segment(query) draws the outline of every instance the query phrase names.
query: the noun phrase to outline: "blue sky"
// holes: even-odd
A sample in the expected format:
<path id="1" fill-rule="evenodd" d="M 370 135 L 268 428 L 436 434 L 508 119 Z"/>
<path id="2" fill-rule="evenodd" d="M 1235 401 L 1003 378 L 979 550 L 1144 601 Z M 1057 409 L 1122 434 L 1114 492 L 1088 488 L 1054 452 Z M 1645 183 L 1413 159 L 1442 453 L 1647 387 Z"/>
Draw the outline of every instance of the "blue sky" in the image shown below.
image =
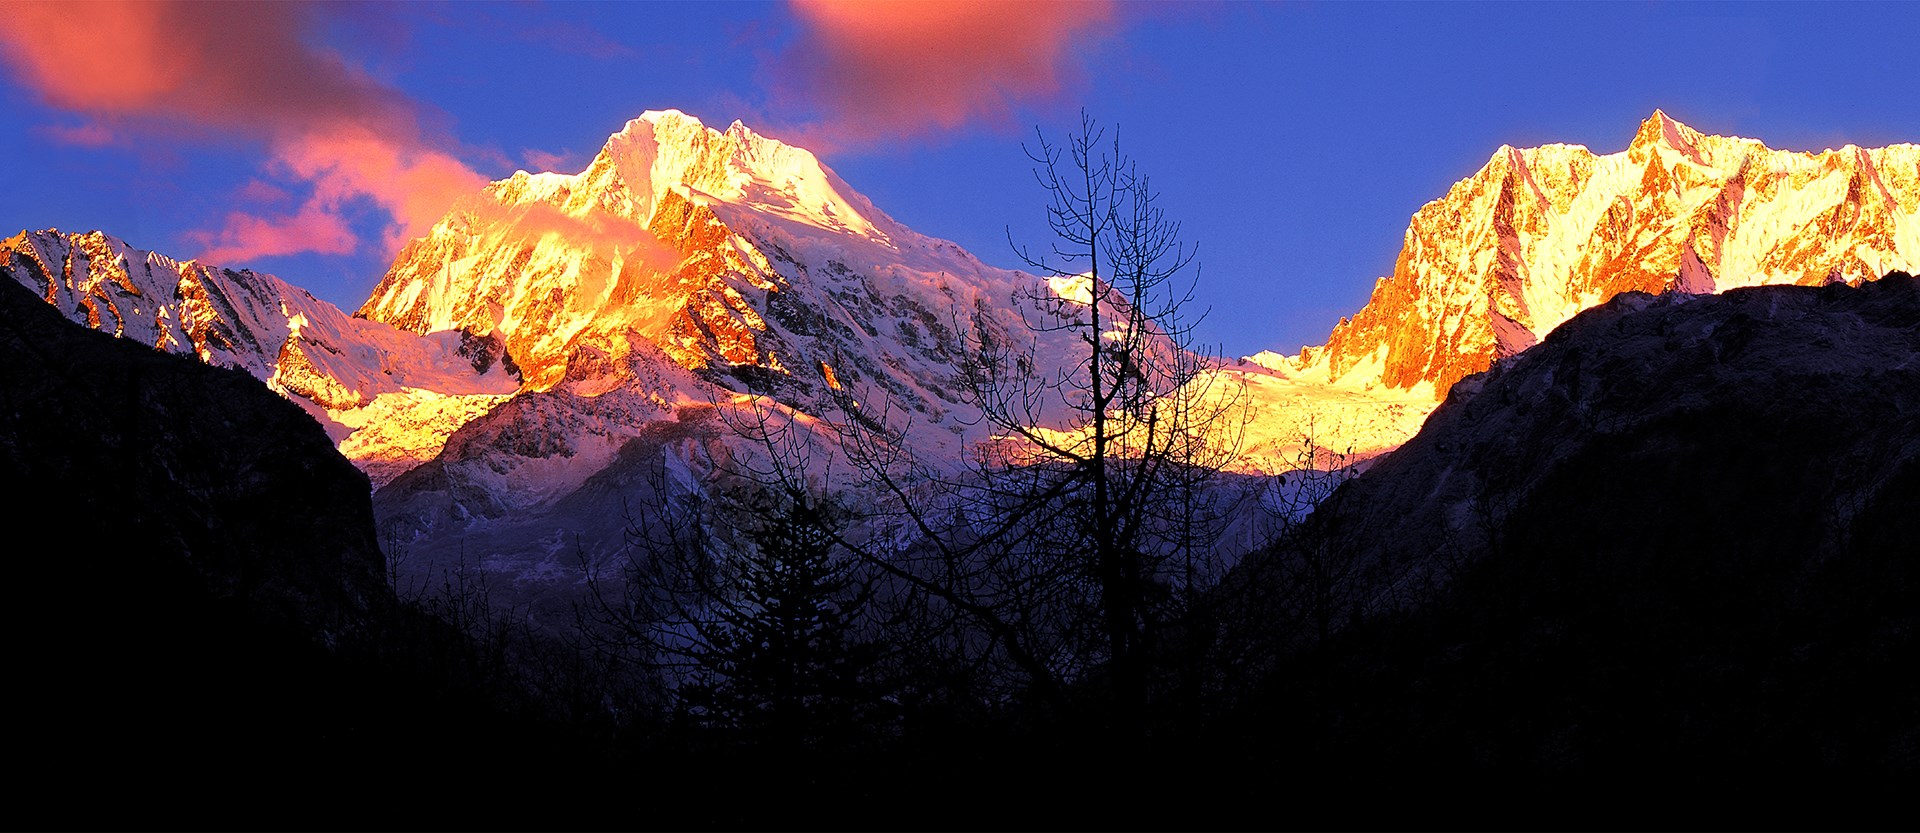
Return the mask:
<path id="1" fill-rule="evenodd" d="M 763 133 L 812 147 L 854 187 L 917 231 L 955 240 L 992 264 L 1016 265 L 1006 239 L 1045 243 L 1044 215 L 1020 145 L 1037 127 L 1058 138 L 1077 122 L 1079 109 L 1121 129 L 1124 146 L 1161 189 L 1164 207 L 1200 249 L 1199 304 L 1212 307 L 1199 335 L 1233 355 L 1319 343 L 1393 265 L 1410 214 L 1482 165 L 1498 146 L 1568 142 L 1616 152 L 1656 107 L 1703 132 L 1742 135 L 1793 150 L 1920 141 L 1920 72 L 1911 56 L 1920 3 L 1241 3 L 1017 5 L 990 9 L 946 35 L 959 70 L 895 84 L 885 71 L 917 7 L 762 3 L 288 5 L 207 38 L 203 66 L 181 70 L 184 84 L 213 84 L 256 30 L 268 52 L 283 38 L 312 62 L 288 65 L 279 54 L 234 58 L 251 73 L 331 71 L 346 79 L 338 98 L 382 108 L 381 133 L 449 165 L 451 181 L 504 177 L 520 166 L 578 170 L 621 123 L 647 109 L 680 108 L 720 128 L 738 117 Z M 187 90 L 131 100 L 126 78 L 151 76 L 138 51 L 60 22 L 101 10 L 8 1 L 9 31 L 0 34 L 1 228 L 103 229 L 136 245 L 186 257 L 219 247 L 239 214 L 290 214 L 333 186 L 324 250 L 260 255 L 232 264 L 273 272 L 351 311 L 384 273 L 404 211 L 376 184 L 313 173 L 331 163 L 293 123 L 334 106 L 299 82 L 228 95 Z"/>

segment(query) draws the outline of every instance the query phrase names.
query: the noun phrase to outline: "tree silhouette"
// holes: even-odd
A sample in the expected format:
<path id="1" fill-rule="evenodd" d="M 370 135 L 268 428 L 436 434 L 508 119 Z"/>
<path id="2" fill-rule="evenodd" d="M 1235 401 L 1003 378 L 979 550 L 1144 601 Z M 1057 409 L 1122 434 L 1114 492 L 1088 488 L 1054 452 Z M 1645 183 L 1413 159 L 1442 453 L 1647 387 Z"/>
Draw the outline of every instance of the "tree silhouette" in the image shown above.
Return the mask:
<path id="1" fill-rule="evenodd" d="M 974 635 L 947 644 L 1012 687 L 1011 693 L 1067 708 L 1096 698 L 1109 708 L 1070 710 L 1107 715 L 1113 724 L 1133 726 L 1153 684 L 1158 640 L 1186 615 L 1195 590 L 1218 577 L 1211 544 L 1224 510 L 1210 488 L 1236 449 L 1244 417 L 1239 398 L 1213 385 L 1210 356 L 1193 348 L 1194 248 L 1180 241 L 1180 225 L 1167 217 L 1149 179 L 1121 149 L 1119 137 L 1083 114 L 1080 129 L 1059 146 L 1043 135 L 1028 149 L 1054 239 L 1042 253 L 1015 244 L 1016 253 L 1044 280 L 1011 301 L 1024 314 L 1025 337 L 986 326 L 971 327 L 966 393 L 991 438 L 964 472 L 944 471 L 911 458 L 906 432 L 871 395 L 864 407 L 845 397 L 842 448 L 869 483 L 891 498 L 885 513 L 896 526 L 855 547 L 867 560 L 911 588 L 917 605 L 965 623 Z M 1042 355 L 1042 343 L 1073 346 L 1069 362 Z"/>
<path id="2" fill-rule="evenodd" d="M 748 533 L 749 546 L 716 565 L 717 581 L 709 615 L 691 618 L 693 637 L 685 653 L 698 669 L 679 692 L 688 713 L 702 724 L 791 748 L 816 744 L 824 739 L 845 737 L 859 726 L 872 699 L 865 692 L 863 673 L 873 664 L 878 650 L 856 634 L 857 619 L 872 594 L 856 573 L 857 564 L 834 544 L 840 526 L 829 509 L 802 494 L 759 499 L 759 521 Z"/>

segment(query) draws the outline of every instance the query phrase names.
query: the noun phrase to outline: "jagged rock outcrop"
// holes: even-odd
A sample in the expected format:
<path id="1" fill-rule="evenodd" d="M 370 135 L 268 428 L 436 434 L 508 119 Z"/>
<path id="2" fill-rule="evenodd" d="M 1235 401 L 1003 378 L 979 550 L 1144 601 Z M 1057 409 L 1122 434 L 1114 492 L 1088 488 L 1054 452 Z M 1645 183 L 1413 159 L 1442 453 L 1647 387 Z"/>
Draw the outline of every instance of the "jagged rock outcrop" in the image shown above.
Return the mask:
<path id="1" fill-rule="evenodd" d="M 1600 156 L 1577 144 L 1498 149 L 1484 168 L 1414 214 L 1392 275 L 1379 279 L 1367 306 L 1335 328 L 1326 346 L 1303 351 L 1301 365 L 1323 364 L 1334 380 L 1353 374 L 1402 390 L 1429 383 L 1438 398 L 1458 380 L 1529 347 L 1581 310 L 1628 291 L 1704 293 L 1760 284 L 1810 284 L 1871 279 L 1892 270 L 1920 270 L 1920 144 L 1870 149 L 1849 146 L 1816 154 L 1771 150 L 1757 140 L 1704 135 L 1657 111 L 1642 124 L 1626 151 Z"/>
<path id="2" fill-rule="evenodd" d="M 437 454 L 449 433 L 517 389 L 518 380 L 479 337 L 466 333 L 412 334 L 375 322 L 351 318 L 336 307 L 272 275 L 226 269 L 142 250 L 100 232 L 71 234 L 49 231 L 25 231 L 0 243 L 0 271 L 76 323 L 167 352 L 194 357 L 207 364 L 243 370 L 305 408 L 340 444 L 342 451 L 381 482 Z"/>
<path id="3" fill-rule="evenodd" d="M 1920 145 L 1902 144 L 1876 149 L 1844 148 L 1816 154 L 1771 150 L 1757 140 L 1703 135 L 1656 110 L 1622 152 L 1600 156 L 1577 144 L 1499 149 L 1482 169 L 1418 211 L 1411 220 L 1393 274 L 1378 281 L 1367 305 L 1335 327 L 1325 345 L 1306 347 L 1295 357 L 1262 353 L 1225 368 L 1214 382 L 1226 394 L 1249 397 L 1262 416 L 1248 424 L 1243 445 L 1251 468 L 1284 469 L 1307 445 L 1366 458 L 1391 450 L 1411 436 L 1456 381 L 1530 347 L 1576 313 L 1626 291 L 1704 294 L 1755 284 L 1856 282 L 1920 264 Z"/>

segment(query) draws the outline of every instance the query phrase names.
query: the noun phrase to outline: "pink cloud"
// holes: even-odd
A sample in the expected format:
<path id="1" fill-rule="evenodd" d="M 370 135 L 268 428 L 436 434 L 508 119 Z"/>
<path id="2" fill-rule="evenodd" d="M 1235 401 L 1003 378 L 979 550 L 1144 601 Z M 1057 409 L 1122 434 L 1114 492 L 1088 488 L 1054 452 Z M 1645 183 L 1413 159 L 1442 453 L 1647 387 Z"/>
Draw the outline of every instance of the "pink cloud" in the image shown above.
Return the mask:
<path id="1" fill-rule="evenodd" d="M 395 251 L 407 239 L 424 235 L 460 196 L 478 191 L 487 181 L 448 154 L 435 150 L 398 145 L 379 135 L 349 126 L 333 132 L 315 132 L 281 144 L 278 161 L 297 177 L 314 183 L 314 199 L 332 210 L 355 198 L 369 198 L 389 212 L 395 221 L 384 244 Z"/>
<path id="2" fill-rule="evenodd" d="M 203 231 L 188 233 L 189 241 L 202 249 L 197 258 L 211 263 L 226 264 L 242 262 L 260 257 L 309 252 L 325 254 L 347 254 L 355 250 L 358 240 L 339 214 L 316 201 L 310 201 L 296 213 L 271 217 L 260 217 L 237 212 L 228 215 L 224 226 L 219 232 Z"/>
<path id="3" fill-rule="evenodd" d="M 1102 0 L 1075 2 L 1060 0 L 929 0 L 889 3 L 852 0 L 793 0 L 793 8 L 806 30 L 805 41 L 793 57 L 810 85 L 809 93 L 841 124 L 838 132 L 865 139 L 906 136 L 960 127 L 973 122 L 1003 123 L 1011 120 L 1015 105 L 1057 96 L 1082 71 L 1073 57 L 1085 43 L 1102 35 L 1116 17 L 1113 3 Z"/>
<path id="4" fill-rule="evenodd" d="M 366 125 L 399 139 L 416 133 L 416 107 L 405 96 L 369 78 L 332 53 L 308 47 L 302 36 L 315 17 L 314 6 L 298 3 L 200 3 L 109 0 L 85 3 L 48 3 L 31 0 L 4 0 L 0 5 L 11 24 L 0 31 L 6 57 L 23 80 L 51 104 L 74 111 L 118 118 L 152 117 L 196 126 L 209 132 L 237 132 L 268 138 L 302 132 L 304 124 L 351 122 Z"/>
<path id="5" fill-rule="evenodd" d="M 348 200 L 368 199 L 394 217 L 385 245 L 425 231 L 458 194 L 479 188 L 485 179 L 430 143 L 421 124 L 427 111 L 402 93 L 377 81 L 330 51 L 309 46 L 306 37 L 320 13 L 318 5 L 292 2 L 210 3 L 110 0 L 92 3 L 49 3 L 32 0 L 0 0 L 0 54 L 23 82 L 52 105 L 86 115 L 97 124 L 142 127 L 147 133 L 248 138 L 264 142 L 278 169 L 312 183 L 315 192 L 296 216 L 271 218 L 229 214 L 221 231 L 203 234 L 215 254 L 351 251 L 356 242 L 340 212 Z"/>
<path id="6" fill-rule="evenodd" d="M 235 196 L 242 201 L 252 203 L 277 204 L 289 201 L 292 197 L 284 189 L 259 179 L 251 179 L 236 192 Z"/>

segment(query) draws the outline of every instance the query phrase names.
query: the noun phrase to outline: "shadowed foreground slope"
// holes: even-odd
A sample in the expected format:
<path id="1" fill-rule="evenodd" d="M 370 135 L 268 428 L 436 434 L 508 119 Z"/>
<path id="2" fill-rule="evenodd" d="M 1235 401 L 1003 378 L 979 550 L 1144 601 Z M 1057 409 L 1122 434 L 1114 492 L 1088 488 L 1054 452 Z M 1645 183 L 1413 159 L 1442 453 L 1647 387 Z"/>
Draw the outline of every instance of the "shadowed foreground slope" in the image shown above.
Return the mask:
<path id="1" fill-rule="evenodd" d="M 0 467 L 11 495 L 5 510 L 10 588 L 5 634 L 11 674 L 9 752 L 28 772 L 14 787 L 16 820 L 49 827 L 151 826 L 163 823 L 259 827 L 368 825 L 365 807 L 403 808 L 389 823 L 464 806 L 461 787 L 489 753 L 508 755 L 538 748 L 508 714 L 458 634 L 395 601 L 376 545 L 367 478 L 337 454 L 314 420 L 243 372 L 211 367 L 76 326 L 19 285 L 0 281 Z M 77 804 L 61 801 L 76 790 L 102 798 Z"/>
<path id="2" fill-rule="evenodd" d="M 17 497 L 7 507 L 17 593 L 7 624 L 16 675 L 14 754 L 35 765 L 20 812 L 46 826 L 148 826 L 180 818 L 205 826 L 568 826 L 603 818 L 620 826 L 883 827 L 1317 825 L 1510 814 L 1514 797 L 1572 793 L 1571 817 L 1623 824 L 1641 796 L 1774 790 L 1769 799 L 1813 799 L 1839 787 L 1867 794 L 1911 783 L 1920 736 L 1914 669 L 1920 485 L 1920 283 L 1898 275 L 1860 287 L 1762 288 L 1696 298 L 1629 295 L 1576 318 L 1536 347 L 1460 385 L 1418 438 L 1342 489 L 1288 543 L 1249 561 L 1225 590 L 1270 589 L 1223 616 L 1222 639 L 1277 642 L 1270 673 L 1254 682 L 1216 666 L 1220 711 L 1170 696 L 1152 727 L 1027 725 L 1016 701 L 999 720 L 962 711 L 837 755 L 772 752 L 665 735 L 554 723 L 476 667 L 462 638 L 396 601 L 382 577 L 365 479 L 338 457 L 312 420 L 241 373 L 211 368 L 73 326 L 24 289 L 0 284 L 0 462 Z M 71 808 L 49 799 L 75 784 L 116 798 Z M 1304 549 L 1314 550 L 1332 581 L 1309 594 Z M 1334 623 L 1328 639 L 1294 640 L 1304 616 Z"/>
<path id="3" fill-rule="evenodd" d="M 1856 287 L 1761 287 L 1710 297 L 1625 295 L 1573 319 L 1535 348 L 1460 384 L 1414 440 L 1334 495 L 1293 543 L 1249 564 L 1241 579 L 1271 585 L 1307 552 L 1333 555 L 1349 567 L 1332 593 L 1340 633 L 1281 664 L 1254 716 L 1270 743 L 1304 759 L 1400 772 L 1410 786 L 1482 783 L 1491 776 L 1588 792 L 1627 784 L 1643 791 L 1893 786 L 1920 770 L 1916 560 L 1920 560 L 1920 281 L 1899 273 Z M 1299 609 L 1269 609 L 1270 623 L 1298 620 Z"/>

